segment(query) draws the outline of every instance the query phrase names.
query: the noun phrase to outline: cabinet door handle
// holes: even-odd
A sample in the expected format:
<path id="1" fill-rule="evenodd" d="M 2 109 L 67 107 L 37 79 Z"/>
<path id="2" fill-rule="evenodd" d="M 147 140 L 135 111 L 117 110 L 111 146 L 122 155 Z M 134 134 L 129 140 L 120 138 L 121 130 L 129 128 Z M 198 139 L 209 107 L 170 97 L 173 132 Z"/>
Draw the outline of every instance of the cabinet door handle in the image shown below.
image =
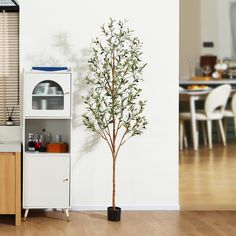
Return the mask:
<path id="1" fill-rule="evenodd" d="M 70 180 L 67 178 L 62 181 L 64 182 L 68 182 Z"/>
<path id="2" fill-rule="evenodd" d="M 64 95 L 69 95 L 69 92 L 65 92 Z"/>

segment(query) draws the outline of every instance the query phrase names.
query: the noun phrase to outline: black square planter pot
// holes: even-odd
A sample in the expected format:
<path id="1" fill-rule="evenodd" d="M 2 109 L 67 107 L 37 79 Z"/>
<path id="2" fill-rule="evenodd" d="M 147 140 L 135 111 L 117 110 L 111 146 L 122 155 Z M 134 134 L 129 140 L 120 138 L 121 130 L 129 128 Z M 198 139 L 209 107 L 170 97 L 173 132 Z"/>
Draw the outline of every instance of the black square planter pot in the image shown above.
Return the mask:
<path id="1" fill-rule="evenodd" d="M 108 207 L 107 210 L 107 216 L 109 221 L 120 221 L 121 215 L 121 208 L 119 207 L 115 207 L 115 211 L 113 208 L 114 207 Z"/>

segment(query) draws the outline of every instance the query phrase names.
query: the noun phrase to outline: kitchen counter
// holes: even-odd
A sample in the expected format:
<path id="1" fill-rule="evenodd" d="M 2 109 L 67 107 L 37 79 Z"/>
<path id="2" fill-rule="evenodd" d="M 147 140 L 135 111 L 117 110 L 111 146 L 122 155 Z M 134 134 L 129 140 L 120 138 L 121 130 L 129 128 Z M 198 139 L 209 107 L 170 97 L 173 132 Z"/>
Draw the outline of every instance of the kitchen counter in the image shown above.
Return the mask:
<path id="1" fill-rule="evenodd" d="M 195 84 L 193 85 L 211 85 L 213 86 L 225 84 L 229 84 L 233 86 L 234 88 L 236 85 L 236 79 L 227 79 L 215 80 L 211 79 L 213 80 L 193 80 L 179 81 L 179 85 L 182 86 L 191 85 Z"/>
<path id="2" fill-rule="evenodd" d="M 21 143 L 16 141 L 0 141 L 0 152 L 21 152 Z"/>

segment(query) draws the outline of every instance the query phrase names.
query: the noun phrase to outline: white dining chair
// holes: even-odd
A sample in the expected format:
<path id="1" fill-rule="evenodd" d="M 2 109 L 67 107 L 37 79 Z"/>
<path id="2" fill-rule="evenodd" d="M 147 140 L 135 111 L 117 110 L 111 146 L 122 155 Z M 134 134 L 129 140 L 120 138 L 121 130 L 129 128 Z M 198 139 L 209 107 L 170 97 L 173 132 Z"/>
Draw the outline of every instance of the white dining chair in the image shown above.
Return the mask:
<path id="1" fill-rule="evenodd" d="M 204 103 L 204 110 L 196 110 L 196 120 L 199 121 L 206 121 L 207 127 L 207 132 L 209 149 L 212 149 L 212 122 L 213 120 L 217 120 L 219 125 L 221 137 L 223 142 L 224 146 L 226 146 L 226 142 L 225 135 L 223 127 L 222 120 L 224 114 L 225 108 L 229 95 L 230 95 L 231 87 L 230 85 L 221 85 L 211 91 L 207 96 Z M 189 112 L 180 112 L 179 116 L 180 126 L 180 150 L 183 146 L 183 139 L 184 121 L 187 120 L 191 120 L 191 113 Z M 196 134 L 192 134 L 195 135 L 196 137 Z"/>
<path id="2" fill-rule="evenodd" d="M 236 137 L 236 93 L 234 93 L 233 97 L 232 95 L 231 105 L 231 109 L 226 109 L 224 112 L 224 124 L 225 134 L 227 138 L 227 119 L 230 118 L 234 118 L 234 123 L 235 135 Z"/>
<path id="3" fill-rule="evenodd" d="M 185 148 L 189 147 L 188 146 L 188 142 L 186 133 L 185 128 L 184 126 L 182 132 L 183 133 L 182 137 L 183 135 L 183 139 L 182 142 L 179 143 L 181 143 L 180 148 L 181 151 L 183 147 L 183 141 L 184 143 Z M 185 89 L 183 87 L 179 86 L 179 91 L 184 91 Z"/>

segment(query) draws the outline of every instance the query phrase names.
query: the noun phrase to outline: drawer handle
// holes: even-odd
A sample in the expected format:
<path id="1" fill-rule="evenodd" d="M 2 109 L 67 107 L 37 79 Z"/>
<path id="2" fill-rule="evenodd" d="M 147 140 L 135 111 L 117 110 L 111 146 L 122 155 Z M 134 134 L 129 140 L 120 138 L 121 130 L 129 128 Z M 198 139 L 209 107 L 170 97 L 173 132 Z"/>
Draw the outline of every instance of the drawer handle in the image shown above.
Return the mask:
<path id="1" fill-rule="evenodd" d="M 62 181 L 64 182 L 68 182 L 70 180 L 67 178 Z"/>
<path id="2" fill-rule="evenodd" d="M 69 95 L 69 92 L 65 92 L 64 95 Z"/>

